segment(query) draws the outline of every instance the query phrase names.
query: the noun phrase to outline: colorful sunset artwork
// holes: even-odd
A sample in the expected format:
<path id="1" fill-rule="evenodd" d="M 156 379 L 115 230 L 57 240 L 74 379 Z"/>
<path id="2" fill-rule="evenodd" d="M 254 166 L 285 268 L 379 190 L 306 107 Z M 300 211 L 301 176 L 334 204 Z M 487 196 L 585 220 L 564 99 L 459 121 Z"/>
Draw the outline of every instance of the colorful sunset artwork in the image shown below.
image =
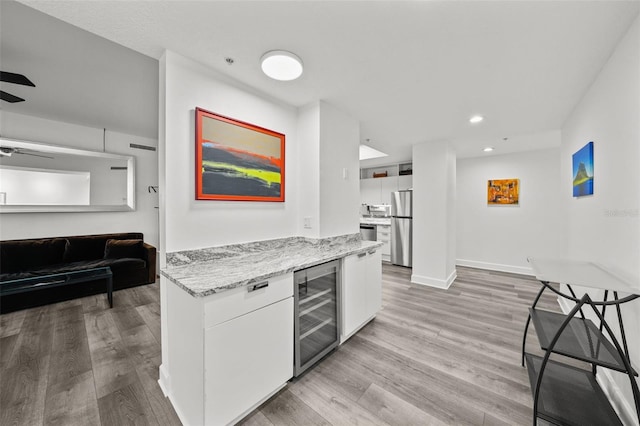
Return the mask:
<path id="1" fill-rule="evenodd" d="M 594 178 L 593 161 L 593 142 L 589 142 L 572 156 L 573 174 L 573 197 L 579 197 L 593 194 L 593 182 Z"/>
<path id="2" fill-rule="evenodd" d="M 196 108 L 196 199 L 201 200 L 266 201 L 284 201 L 284 167 L 285 135 Z"/>
<path id="3" fill-rule="evenodd" d="M 488 180 L 487 195 L 487 205 L 519 205 L 519 179 L 502 179 L 500 180 Z"/>

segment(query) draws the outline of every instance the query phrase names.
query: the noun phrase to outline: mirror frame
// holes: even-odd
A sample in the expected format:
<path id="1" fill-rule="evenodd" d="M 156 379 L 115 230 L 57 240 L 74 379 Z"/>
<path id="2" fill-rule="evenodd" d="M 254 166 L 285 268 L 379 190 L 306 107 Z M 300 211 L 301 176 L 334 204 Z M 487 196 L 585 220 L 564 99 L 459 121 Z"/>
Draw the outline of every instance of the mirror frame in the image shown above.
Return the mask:
<path id="1" fill-rule="evenodd" d="M 6 147 L 21 148 L 38 151 L 44 153 L 54 153 L 115 160 L 125 160 L 127 163 L 127 203 L 120 205 L 0 205 L 0 213 L 32 213 L 55 212 L 100 212 L 135 211 L 135 157 L 126 155 L 115 154 L 47 144 L 17 140 L 6 138 L 0 138 L 0 147 Z"/>

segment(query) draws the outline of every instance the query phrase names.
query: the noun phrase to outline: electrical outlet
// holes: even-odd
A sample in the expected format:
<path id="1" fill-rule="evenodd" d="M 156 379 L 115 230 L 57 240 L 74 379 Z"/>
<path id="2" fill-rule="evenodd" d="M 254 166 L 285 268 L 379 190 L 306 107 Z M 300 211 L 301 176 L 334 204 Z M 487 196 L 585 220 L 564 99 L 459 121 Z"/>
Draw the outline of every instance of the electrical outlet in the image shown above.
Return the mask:
<path id="1" fill-rule="evenodd" d="M 312 218 L 310 217 L 304 217 L 304 228 L 307 229 L 311 229 L 312 227 Z"/>

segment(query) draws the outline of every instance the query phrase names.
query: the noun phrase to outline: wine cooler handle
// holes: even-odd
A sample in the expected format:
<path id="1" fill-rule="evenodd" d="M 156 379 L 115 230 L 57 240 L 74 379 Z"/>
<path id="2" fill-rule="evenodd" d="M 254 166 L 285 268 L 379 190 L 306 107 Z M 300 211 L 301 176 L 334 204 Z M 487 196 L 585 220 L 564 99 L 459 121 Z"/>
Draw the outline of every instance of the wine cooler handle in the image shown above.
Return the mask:
<path id="1" fill-rule="evenodd" d="M 248 292 L 251 292 L 260 289 L 268 287 L 269 284 L 268 281 L 264 281 L 264 282 L 253 285 L 248 287 Z"/>

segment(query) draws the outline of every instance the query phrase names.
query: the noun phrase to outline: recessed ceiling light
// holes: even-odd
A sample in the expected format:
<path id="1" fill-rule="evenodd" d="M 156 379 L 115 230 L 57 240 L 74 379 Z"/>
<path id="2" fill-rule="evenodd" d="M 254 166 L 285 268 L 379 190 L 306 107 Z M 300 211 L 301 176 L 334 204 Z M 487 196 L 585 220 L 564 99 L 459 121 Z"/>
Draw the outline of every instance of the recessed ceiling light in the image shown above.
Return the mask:
<path id="1" fill-rule="evenodd" d="M 266 75 L 273 79 L 281 81 L 289 81 L 294 80 L 301 76 L 303 71 L 303 65 L 301 59 L 296 55 L 290 52 L 281 50 L 274 50 L 264 54 L 261 59 L 261 68 Z"/>
<path id="2" fill-rule="evenodd" d="M 484 117 L 479 115 L 474 115 L 476 116 L 472 116 L 469 120 L 470 123 L 475 124 L 482 122 L 484 119 Z"/>
<path id="3" fill-rule="evenodd" d="M 494 148 L 492 147 L 486 147 L 482 150 L 485 152 L 490 152 L 494 150 Z"/>
<path id="4" fill-rule="evenodd" d="M 359 160 L 363 160 L 388 156 L 388 155 L 369 146 L 364 144 L 360 144 L 359 149 Z"/>

